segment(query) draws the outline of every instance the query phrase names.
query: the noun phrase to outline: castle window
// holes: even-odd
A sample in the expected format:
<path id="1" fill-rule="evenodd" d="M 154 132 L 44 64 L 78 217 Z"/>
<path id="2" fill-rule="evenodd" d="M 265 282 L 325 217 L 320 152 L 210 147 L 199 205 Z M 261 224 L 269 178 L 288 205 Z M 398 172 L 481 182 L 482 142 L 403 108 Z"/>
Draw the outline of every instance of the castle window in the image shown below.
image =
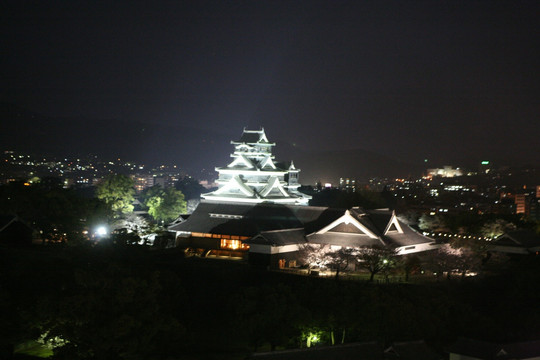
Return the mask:
<path id="1" fill-rule="evenodd" d="M 250 245 L 244 244 L 239 240 L 231 240 L 222 238 L 220 244 L 220 248 L 224 249 L 237 250 L 239 249 L 244 250 L 248 250 Z"/>

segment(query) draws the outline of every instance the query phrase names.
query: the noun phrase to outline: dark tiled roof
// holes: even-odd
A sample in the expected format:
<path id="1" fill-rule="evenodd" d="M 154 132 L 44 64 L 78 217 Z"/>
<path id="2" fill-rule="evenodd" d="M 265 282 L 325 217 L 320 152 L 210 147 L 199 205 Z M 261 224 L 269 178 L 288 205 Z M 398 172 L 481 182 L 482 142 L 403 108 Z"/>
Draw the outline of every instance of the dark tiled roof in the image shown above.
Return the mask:
<path id="1" fill-rule="evenodd" d="M 429 238 L 422 235 L 403 223 L 399 222 L 404 233 L 402 234 L 395 232 L 391 232 L 387 233 L 384 237 L 386 242 L 388 242 L 400 247 L 403 246 L 410 246 L 424 243 L 433 242 L 433 240 Z"/>
<path id="2" fill-rule="evenodd" d="M 389 348 L 385 350 L 385 357 L 390 360 L 396 359 L 403 360 L 441 360 L 442 356 L 433 351 L 423 340 L 418 341 L 396 342 L 392 344 Z"/>
<path id="3" fill-rule="evenodd" d="M 492 242 L 495 245 L 499 245 L 503 246 L 507 245 L 516 246 L 520 246 L 526 248 L 528 248 L 540 246 L 540 237 L 534 231 L 525 229 L 521 229 L 519 230 L 511 231 L 501 236 Z M 508 241 L 509 238 L 512 241 Z"/>
<path id="4" fill-rule="evenodd" d="M 341 223 L 329 230 L 331 232 L 351 233 L 358 233 L 359 229 L 357 227 L 350 223 L 349 224 L 343 223 Z"/>
<path id="5" fill-rule="evenodd" d="M 12 215 L 0 215 L 0 231 L 2 230 L 9 225 L 12 221 L 16 220 L 16 216 Z"/>
<path id="6" fill-rule="evenodd" d="M 245 130 L 244 131 L 242 135 L 239 140 L 235 141 L 232 142 L 235 143 L 246 143 L 250 144 L 257 143 L 269 144 L 268 142 L 264 141 L 263 140 L 263 135 L 265 135 L 264 130 L 255 131 Z"/>
<path id="7" fill-rule="evenodd" d="M 301 229 L 278 230 L 262 232 L 250 240 L 246 241 L 247 244 L 261 244 L 266 245 L 279 246 L 302 243 L 305 242 L 304 229 L 300 228 Z"/>
<path id="8" fill-rule="evenodd" d="M 303 228 L 305 223 L 318 223 L 321 218 L 326 219 L 326 208 L 288 205 L 270 204 L 263 203 L 259 204 L 231 204 L 207 202 L 201 202 L 189 219 L 182 223 L 170 227 L 169 230 L 174 231 L 182 231 L 237 235 L 246 236 L 254 236 L 263 231 Z"/>
<path id="9" fill-rule="evenodd" d="M 459 338 L 455 344 L 448 349 L 448 352 L 456 354 L 464 355 L 481 359 L 489 360 L 526 359 L 540 356 L 540 340 L 524 342 L 504 344 L 500 344 L 471 339 Z"/>
<path id="10" fill-rule="evenodd" d="M 254 360 L 290 360 L 346 360 L 383 360 L 383 349 L 381 345 L 375 342 L 369 343 L 357 343 L 342 345 L 319 347 L 314 347 L 303 349 L 298 349 L 254 354 L 247 359 Z"/>
<path id="11" fill-rule="evenodd" d="M 391 214 L 375 213 L 377 225 L 371 220 L 372 214 L 362 214 L 357 211 L 351 211 L 351 215 L 378 238 L 371 238 L 355 228 L 342 223 L 324 234 L 315 234 L 341 217 L 345 214 L 345 210 L 306 206 L 270 204 L 271 203 L 249 204 L 233 203 L 227 204 L 208 201 L 203 201 L 186 221 L 171 226 L 168 230 L 247 236 L 251 237 L 261 234 L 262 238 L 255 240 L 259 243 L 270 244 L 291 243 L 292 239 L 296 239 L 298 243 L 303 243 L 306 237 L 309 243 L 328 244 L 350 247 L 359 247 L 385 244 L 389 246 L 398 247 L 415 245 L 432 241 L 402 223 L 403 234 L 393 232 L 383 235 L 386 224 L 382 227 L 383 216 L 390 220 Z M 290 233 L 273 234 L 267 233 L 276 230 L 295 230 Z M 302 236 L 299 236 L 298 229 L 302 229 Z"/>
<path id="12" fill-rule="evenodd" d="M 354 247 L 377 246 L 383 245 L 382 241 L 376 238 L 370 238 L 369 236 L 361 234 L 351 234 L 339 233 L 327 232 L 323 234 L 312 234 L 307 236 L 308 243 L 320 244 L 324 244 L 340 246 L 347 247 Z"/>
<path id="13" fill-rule="evenodd" d="M 373 233 L 377 235 L 382 235 L 382 234 L 384 230 L 384 227 L 383 230 L 379 230 L 378 228 L 373 222 L 370 216 L 366 213 L 362 212 L 362 210 L 353 208 L 350 212 L 351 215 L 364 226 L 368 229 Z"/>
<path id="14" fill-rule="evenodd" d="M 390 211 L 373 210 L 369 210 L 366 212 L 369 216 L 369 218 L 374 225 L 377 230 L 381 233 L 383 233 L 392 217 L 392 212 Z"/>
<path id="15" fill-rule="evenodd" d="M 535 357 L 540 357 L 540 340 L 533 341 L 515 343 L 505 344 L 502 347 L 509 355 L 515 358 L 523 359 L 527 359 Z"/>

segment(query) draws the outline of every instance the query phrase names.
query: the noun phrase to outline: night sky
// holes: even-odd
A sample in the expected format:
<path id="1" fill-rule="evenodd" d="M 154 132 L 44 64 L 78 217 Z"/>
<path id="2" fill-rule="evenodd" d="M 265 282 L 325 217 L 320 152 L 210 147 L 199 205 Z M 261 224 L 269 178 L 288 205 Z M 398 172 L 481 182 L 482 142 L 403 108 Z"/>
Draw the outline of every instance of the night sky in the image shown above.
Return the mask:
<path id="1" fill-rule="evenodd" d="M 88 119 L 112 119 L 210 130 L 227 138 L 239 136 L 243 127 L 265 128 L 271 140 L 284 142 L 308 152 L 361 149 L 417 164 L 434 158 L 433 167 L 459 161 L 487 159 L 511 165 L 540 164 L 540 1 L 117 1 L 15 1 L 4 2 L 0 9 L 2 36 L 2 100 L 47 116 Z"/>

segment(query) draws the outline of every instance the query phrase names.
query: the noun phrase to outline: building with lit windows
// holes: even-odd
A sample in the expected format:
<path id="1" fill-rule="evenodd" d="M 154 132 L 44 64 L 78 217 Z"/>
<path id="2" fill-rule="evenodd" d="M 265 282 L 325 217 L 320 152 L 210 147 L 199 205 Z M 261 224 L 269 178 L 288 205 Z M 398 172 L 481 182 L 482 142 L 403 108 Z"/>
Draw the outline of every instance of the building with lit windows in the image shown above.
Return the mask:
<path id="1" fill-rule="evenodd" d="M 520 214 L 529 215 L 530 213 L 530 205 L 529 200 L 527 196 L 527 194 L 522 193 L 520 194 L 516 194 L 515 197 L 515 204 L 516 208 L 515 212 L 516 214 Z"/>
<path id="2" fill-rule="evenodd" d="M 427 169 L 428 176 L 452 177 L 463 176 L 464 174 L 462 169 L 458 168 L 452 168 L 452 166 L 445 166 L 442 168 Z"/>
<path id="3" fill-rule="evenodd" d="M 134 181 L 135 185 L 136 193 L 140 193 L 147 188 L 154 186 L 154 178 L 152 175 L 144 174 L 136 174 L 131 176 Z"/>
<path id="4" fill-rule="evenodd" d="M 355 179 L 345 178 L 340 178 L 339 181 L 339 186 L 340 190 L 356 191 L 356 181 Z"/>

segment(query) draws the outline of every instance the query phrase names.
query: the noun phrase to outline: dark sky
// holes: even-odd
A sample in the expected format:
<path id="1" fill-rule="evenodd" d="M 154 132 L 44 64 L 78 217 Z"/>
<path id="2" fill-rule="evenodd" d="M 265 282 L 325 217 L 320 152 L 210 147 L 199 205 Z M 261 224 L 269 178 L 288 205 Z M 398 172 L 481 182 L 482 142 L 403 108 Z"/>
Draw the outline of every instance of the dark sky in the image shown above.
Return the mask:
<path id="1" fill-rule="evenodd" d="M 1 4 L 2 74 L 2 100 L 48 116 L 132 120 L 153 123 L 190 126 L 238 136 L 244 127 L 265 127 L 271 140 L 285 141 L 307 150 L 363 149 L 416 162 L 431 158 L 449 162 L 474 157 L 511 162 L 540 164 L 540 1 L 534 1 L 239 1 L 28 1 L 16 0 Z"/>

